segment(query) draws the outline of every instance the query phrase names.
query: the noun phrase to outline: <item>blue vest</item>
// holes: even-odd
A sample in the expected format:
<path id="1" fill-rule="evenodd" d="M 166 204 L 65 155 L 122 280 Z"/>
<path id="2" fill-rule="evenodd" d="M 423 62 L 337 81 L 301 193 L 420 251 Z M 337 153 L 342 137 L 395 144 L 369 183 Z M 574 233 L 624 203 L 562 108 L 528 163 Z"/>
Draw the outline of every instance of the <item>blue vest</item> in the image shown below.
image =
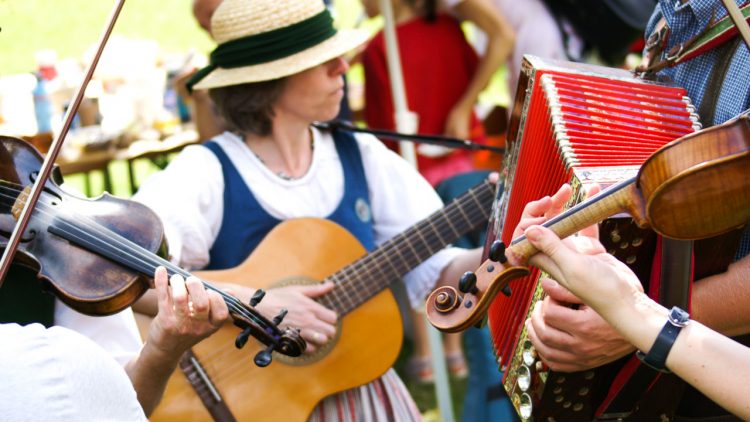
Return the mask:
<path id="1" fill-rule="evenodd" d="M 221 163 L 224 182 L 224 207 L 222 225 L 218 235 L 210 251 L 210 261 L 206 269 L 225 269 L 237 266 L 247 258 L 262 240 L 280 221 L 266 212 L 259 203 L 223 149 L 215 141 L 208 141 L 203 145 L 213 152 Z M 334 212 L 326 218 L 346 228 L 369 252 L 375 246 L 369 197 L 369 192 L 358 144 L 350 133 L 342 131 L 334 131 L 334 140 L 337 152 L 342 165 L 344 180 L 344 196 Z"/>

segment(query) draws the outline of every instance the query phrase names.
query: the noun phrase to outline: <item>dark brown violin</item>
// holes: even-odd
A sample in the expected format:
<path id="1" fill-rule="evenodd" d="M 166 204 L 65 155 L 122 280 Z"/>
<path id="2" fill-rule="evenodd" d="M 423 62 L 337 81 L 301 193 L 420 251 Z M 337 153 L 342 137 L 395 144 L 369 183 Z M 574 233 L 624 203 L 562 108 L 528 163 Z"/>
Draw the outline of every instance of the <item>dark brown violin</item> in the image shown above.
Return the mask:
<path id="1" fill-rule="evenodd" d="M 712 237 L 740 227 L 750 220 L 750 118 L 745 114 L 726 123 L 685 136 L 666 145 L 655 152 L 642 166 L 637 176 L 612 186 L 590 199 L 575 206 L 543 224 L 562 238 L 569 236 L 608 217 L 623 212 L 629 213 L 640 227 L 650 227 L 661 235 L 674 239 L 695 240 Z M 506 287 L 511 280 L 527 275 L 530 270 L 517 266 L 506 266 L 505 246 L 497 240 L 490 249 L 489 258 L 473 273 L 467 273 L 458 285 L 462 295 L 452 287 L 447 286 L 436 289 L 427 299 L 426 310 L 428 320 L 438 329 L 449 332 L 461 331 L 481 322 L 495 296 Z M 521 235 L 512 241 L 508 249 L 525 261 L 538 251 Z"/>
<path id="2" fill-rule="evenodd" d="M 74 309 L 90 315 L 105 315 L 117 312 L 131 305 L 151 286 L 154 272 L 158 266 L 164 266 L 170 275 L 177 274 L 188 277 L 189 273 L 161 257 L 166 252 L 161 221 L 149 208 L 133 201 L 118 198 L 105 194 L 93 200 L 76 197 L 62 190 L 59 185 L 61 179 L 59 171 L 55 171 L 51 180 L 47 181 L 19 244 L 14 263 L 36 270 L 44 287 Z M 32 146 L 19 139 L 0 136 L 0 246 L 5 247 L 41 165 L 42 157 Z M 298 331 L 290 328 L 283 331 L 277 327 L 285 315 L 281 314 L 271 322 L 254 309 L 262 296 L 253 298 L 249 306 L 205 281 L 206 289 L 214 290 L 224 298 L 235 324 L 243 329 L 235 344 L 241 348 L 251 335 L 268 347 L 255 357 L 256 364 L 264 366 L 270 363 L 271 352 L 275 351 L 290 356 L 299 356 L 306 346 Z"/>

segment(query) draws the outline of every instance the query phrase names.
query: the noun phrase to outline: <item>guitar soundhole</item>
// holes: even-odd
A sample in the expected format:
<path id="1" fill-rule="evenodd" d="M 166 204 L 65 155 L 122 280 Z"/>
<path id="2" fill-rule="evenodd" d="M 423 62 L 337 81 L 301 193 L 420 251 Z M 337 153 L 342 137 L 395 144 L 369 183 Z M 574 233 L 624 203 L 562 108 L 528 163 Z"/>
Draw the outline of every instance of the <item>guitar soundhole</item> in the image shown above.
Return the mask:
<path id="1" fill-rule="evenodd" d="M 325 358 L 334 348 L 338 342 L 341 335 L 343 318 L 338 318 L 336 325 L 336 334 L 328 343 L 322 346 L 316 346 L 316 351 L 312 353 L 304 353 L 298 357 L 291 357 L 274 352 L 272 357 L 276 363 L 282 363 L 295 366 L 301 366 L 315 363 Z M 272 289 L 292 285 L 302 285 L 319 284 L 321 280 L 317 280 L 304 276 L 294 276 L 282 279 L 274 283 L 269 287 Z"/>

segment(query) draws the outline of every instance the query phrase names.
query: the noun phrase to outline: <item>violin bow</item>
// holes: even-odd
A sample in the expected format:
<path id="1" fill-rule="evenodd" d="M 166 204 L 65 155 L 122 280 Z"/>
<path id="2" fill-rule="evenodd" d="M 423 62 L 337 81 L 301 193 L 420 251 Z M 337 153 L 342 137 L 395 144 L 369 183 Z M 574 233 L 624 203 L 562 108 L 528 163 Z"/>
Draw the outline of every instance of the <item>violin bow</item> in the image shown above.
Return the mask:
<path id="1" fill-rule="evenodd" d="M 93 75 L 107 41 L 124 4 L 125 0 L 118 0 L 109 18 L 107 25 L 100 38 L 97 50 L 88 68 L 83 80 L 76 93 L 73 104 L 66 111 L 62 128 L 60 132 L 51 145 L 32 187 L 27 196 L 22 210 L 0 261 L 0 288 L 3 283 L 13 259 L 22 235 L 27 227 L 33 210 L 48 179 L 54 164 L 77 111 L 82 101 L 87 86 Z"/>

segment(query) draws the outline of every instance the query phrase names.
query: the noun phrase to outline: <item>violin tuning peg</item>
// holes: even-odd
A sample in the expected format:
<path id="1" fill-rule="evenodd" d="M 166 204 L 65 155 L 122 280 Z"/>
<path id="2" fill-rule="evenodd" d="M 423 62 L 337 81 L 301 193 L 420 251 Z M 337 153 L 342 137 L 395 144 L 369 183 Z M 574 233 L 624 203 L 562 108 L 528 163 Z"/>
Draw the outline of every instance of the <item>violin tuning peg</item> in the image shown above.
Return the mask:
<path id="1" fill-rule="evenodd" d="M 272 359 L 272 353 L 274 349 L 274 345 L 269 345 L 267 348 L 257 353 L 254 359 L 254 363 L 259 367 L 266 367 L 271 363 Z"/>
<path id="2" fill-rule="evenodd" d="M 243 330 L 237 337 L 235 341 L 235 344 L 236 348 L 240 349 L 244 347 L 244 346 L 248 340 L 251 334 L 251 329 L 248 327 Z"/>
<path id="3" fill-rule="evenodd" d="M 494 262 L 498 262 L 502 264 L 507 263 L 507 258 L 505 254 L 506 247 L 502 241 L 497 240 L 492 243 L 489 250 L 488 258 Z"/>
<path id="4" fill-rule="evenodd" d="M 288 311 L 287 309 L 282 308 L 278 315 L 276 315 L 273 319 L 273 324 L 277 326 L 282 322 L 286 315 L 287 315 Z"/>
<path id="5" fill-rule="evenodd" d="M 501 290 L 501 291 L 506 297 L 510 297 L 512 292 L 510 286 L 506 284 Z"/>
<path id="6" fill-rule="evenodd" d="M 264 289 L 258 289 L 253 295 L 250 300 L 249 302 L 250 306 L 255 307 L 264 297 L 266 293 Z"/>
<path id="7" fill-rule="evenodd" d="M 476 328 L 480 329 L 484 327 L 486 323 L 487 319 L 487 318 L 486 314 L 484 317 L 477 322 L 474 326 Z"/>
<path id="8" fill-rule="evenodd" d="M 460 280 L 458 285 L 459 289 L 462 293 L 471 293 L 476 294 L 478 290 L 476 287 L 476 283 L 477 279 L 476 275 L 472 272 L 465 272 L 462 276 Z"/>

